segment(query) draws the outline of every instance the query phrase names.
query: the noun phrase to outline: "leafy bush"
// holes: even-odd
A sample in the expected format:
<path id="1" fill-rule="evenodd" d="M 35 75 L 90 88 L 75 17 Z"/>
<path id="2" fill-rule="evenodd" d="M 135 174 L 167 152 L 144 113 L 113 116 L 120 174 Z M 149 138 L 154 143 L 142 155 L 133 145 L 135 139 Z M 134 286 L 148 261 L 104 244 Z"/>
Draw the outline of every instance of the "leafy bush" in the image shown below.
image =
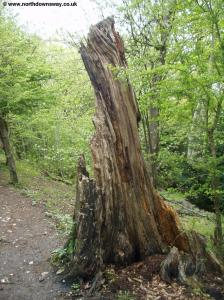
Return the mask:
<path id="1" fill-rule="evenodd" d="M 208 157 L 206 161 L 202 160 L 187 165 L 187 167 L 184 171 L 184 175 L 186 178 L 186 180 L 182 187 L 182 188 L 186 193 L 186 199 L 197 206 L 201 209 L 204 209 L 210 211 L 214 211 L 214 205 L 212 199 L 215 192 L 221 199 L 221 209 L 224 210 L 224 175 L 223 177 L 224 165 L 217 163 L 217 167 L 215 170 L 216 174 L 213 174 L 214 166 L 212 166 L 213 161 Z M 216 175 L 219 183 L 219 188 L 214 192 L 211 187 L 212 183 L 212 177 Z"/>
<path id="2" fill-rule="evenodd" d="M 158 164 L 157 162 L 158 168 L 158 186 L 164 188 L 162 189 L 172 188 L 176 188 L 180 189 L 181 187 L 184 183 L 186 179 L 185 175 L 183 171 L 183 167 L 185 163 L 185 157 L 175 152 L 171 152 L 167 149 L 165 148 L 160 150 L 158 158 Z"/>

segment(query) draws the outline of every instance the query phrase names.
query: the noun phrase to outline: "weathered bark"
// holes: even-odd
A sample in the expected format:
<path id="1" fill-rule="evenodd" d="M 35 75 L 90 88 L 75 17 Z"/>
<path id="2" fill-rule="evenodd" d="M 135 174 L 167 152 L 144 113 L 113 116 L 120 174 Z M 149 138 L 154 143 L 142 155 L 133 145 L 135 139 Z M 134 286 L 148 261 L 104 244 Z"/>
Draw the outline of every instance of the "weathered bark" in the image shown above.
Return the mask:
<path id="1" fill-rule="evenodd" d="M 6 161 L 7 165 L 9 170 L 11 182 L 14 184 L 18 183 L 18 178 L 16 170 L 15 162 L 13 156 L 9 140 L 8 129 L 6 121 L 1 117 L 0 118 L 0 138 L 2 142 L 4 153 L 5 151 Z"/>
<path id="2" fill-rule="evenodd" d="M 118 80 L 113 74 L 111 67 L 126 67 L 123 44 L 118 34 L 114 28 L 114 22 L 112 18 L 107 19 L 92 27 L 88 36 L 87 46 L 82 45 L 80 52 L 94 89 L 96 98 L 96 113 L 94 119 L 94 123 L 96 131 L 91 143 L 95 179 L 90 179 L 83 163 L 83 158 L 79 161 L 76 203 L 76 207 L 74 219 L 77 224 L 71 238 L 75 240 L 76 245 L 70 275 L 86 277 L 90 277 L 97 273 L 104 263 L 127 264 L 155 253 L 163 253 L 167 246 L 175 246 L 179 249 L 188 252 L 190 251 L 190 244 L 187 236 L 181 229 L 177 215 L 162 199 L 155 191 L 150 181 L 141 152 L 138 128 L 139 112 L 131 85 L 127 80 Z"/>

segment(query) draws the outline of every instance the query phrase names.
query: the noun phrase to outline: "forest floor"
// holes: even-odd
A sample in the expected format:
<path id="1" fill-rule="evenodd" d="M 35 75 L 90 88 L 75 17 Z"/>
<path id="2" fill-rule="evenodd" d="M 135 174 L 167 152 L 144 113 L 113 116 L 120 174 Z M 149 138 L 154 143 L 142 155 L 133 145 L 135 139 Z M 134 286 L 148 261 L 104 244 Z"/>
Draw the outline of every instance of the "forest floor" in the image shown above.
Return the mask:
<path id="1" fill-rule="evenodd" d="M 93 297 L 87 296 L 91 283 L 79 283 L 73 284 L 73 295 L 67 284 L 62 282 L 60 275 L 56 275 L 54 270 L 50 264 L 49 259 L 52 251 L 62 246 L 71 227 L 71 217 L 73 212 L 74 188 L 59 182 L 53 181 L 34 171 L 27 165 L 18 166 L 24 170 L 20 173 L 21 183 L 19 189 L 8 185 L 7 173 L 0 162 L 0 201 L 1 205 L 0 216 L 0 300 L 45 300 L 84 299 L 107 300 L 173 300 L 171 299 L 182 300 L 224 299 L 222 295 L 223 279 L 217 278 L 214 291 L 214 297 L 210 297 L 203 293 L 197 285 L 193 291 L 177 283 L 167 284 L 159 279 L 158 272 L 163 257 L 159 255 L 147 258 L 145 261 L 136 263 L 128 267 L 120 269 L 109 266 L 105 272 L 106 280 L 99 295 Z M 168 199 L 170 195 L 165 195 Z M 196 211 L 199 215 L 202 213 Z"/>

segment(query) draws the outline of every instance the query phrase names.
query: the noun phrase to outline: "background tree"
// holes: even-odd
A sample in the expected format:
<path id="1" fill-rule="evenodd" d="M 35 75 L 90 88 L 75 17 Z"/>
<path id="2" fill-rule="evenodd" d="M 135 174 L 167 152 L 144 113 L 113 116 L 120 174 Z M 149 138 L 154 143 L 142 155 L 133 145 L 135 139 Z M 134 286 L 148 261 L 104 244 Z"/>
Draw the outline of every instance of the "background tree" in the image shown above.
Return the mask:
<path id="1" fill-rule="evenodd" d="M 0 43 L 0 70 L 1 74 L 0 87 L 0 129 L 3 146 L 7 160 L 7 164 L 9 168 L 11 180 L 14 184 L 18 182 L 18 178 L 16 173 L 15 162 L 9 139 L 9 130 L 10 116 L 13 114 L 29 114 L 35 109 L 40 106 L 44 106 L 46 102 L 50 101 L 51 97 L 46 92 L 43 92 L 44 84 L 50 77 L 50 67 L 45 61 L 43 53 L 40 52 L 40 41 L 38 38 L 27 35 L 18 28 L 12 19 L 7 18 L 2 14 L 0 16 L 0 32 L 1 36 Z"/>

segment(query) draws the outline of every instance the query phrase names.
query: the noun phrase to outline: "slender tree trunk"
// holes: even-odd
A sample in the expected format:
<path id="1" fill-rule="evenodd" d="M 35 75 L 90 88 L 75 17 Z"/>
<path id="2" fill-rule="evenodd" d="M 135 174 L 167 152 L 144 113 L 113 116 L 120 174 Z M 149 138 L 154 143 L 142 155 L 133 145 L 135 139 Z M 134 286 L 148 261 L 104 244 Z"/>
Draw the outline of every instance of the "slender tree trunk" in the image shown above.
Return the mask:
<path id="1" fill-rule="evenodd" d="M 9 140 L 9 137 L 7 124 L 4 118 L 0 117 L 0 136 L 5 154 L 6 158 L 6 162 L 9 170 L 11 182 L 14 184 L 18 183 L 18 178 L 16 170 L 15 162 L 13 156 Z"/>
<path id="2" fill-rule="evenodd" d="M 1 133 L 0 135 L 0 148 L 3 149 L 3 144 L 1 138 Z"/>
<path id="3" fill-rule="evenodd" d="M 149 149 L 150 157 L 151 155 L 150 162 L 149 162 L 151 166 L 150 167 L 152 176 L 153 184 L 156 188 L 157 186 L 157 160 L 159 152 L 160 138 L 160 130 L 159 117 L 160 113 L 159 104 L 157 103 L 157 105 L 153 105 L 149 108 L 148 115 L 149 120 L 148 121 L 148 137 L 150 145 Z M 162 66 L 165 65 L 166 61 L 167 45 L 167 40 L 170 33 L 171 32 L 167 32 L 167 28 L 162 23 L 161 26 L 162 24 L 161 31 L 162 29 L 161 38 L 161 45 L 160 50 L 159 61 Z M 161 75 L 156 74 L 155 76 L 154 74 L 151 84 L 151 88 L 153 92 L 153 89 L 155 94 L 154 98 L 156 98 L 156 92 L 158 84 L 160 83 L 162 79 Z M 157 98 L 157 101 L 154 102 L 159 102 Z"/>
<path id="4" fill-rule="evenodd" d="M 139 112 L 131 85 L 127 80 L 119 80 L 114 77 L 111 67 L 126 67 L 123 45 L 118 33 L 114 30 L 114 22 L 112 18 L 108 18 L 95 26 L 92 26 L 88 37 L 87 45 L 82 45 L 80 51 L 84 63 L 95 91 L 96 101 L 96 113 L 94 119 L 94 123 L 96 131 L 91 142 L 94 172 L 94 179 L 90 179 L 85 167 L 84 159 L 82 156 L 78 165 L 76 205 L 74 219 L 75 223 L 71 238 L 67 245 L 74 245 L 70 275 L 74 276 L 91 277 L 101 268 L 103 264 L 112 263 L 123 265 L 139 260 L 150 254 L 161 253 L 167 250 L 167 246 L 176 246 L 179 250 L 191 252 L 191 245 L 187 236 L 181 229 L 176 213 L 164 203 L 163 199 L 157 194 L 152 185 L 142 156 L 138 131 Z"/>
<path id="5" fill-rule="evenodd" d="M 142 114 L 142 120 L 144 136 L 145 144 L 145 150 L 148 156 L 147 157 L 147 162 L 148 162 L 147 166 L 152 184 L 156 187 L 156 181 L 157 173 L 156 175 L 157 168 L 156 159 L 158 154 L 159 146 L 159 122 L 153 119 L 155 118 L 159 116 L 159 111 L 158 109 L 154 107 L 147 111 L 146 113 Z M 153 113 L 149 116 L 150 112 Z M 152 114 L 154 114 L 154 118 L 153 116 L 152 118 Z"/>
<path id="6" fill-rule="evenodd" d="M 214 242 L 216 246 L 221 248 L 223 244 L 222 220 L 221 207 L 221 201 L 220 196 L 217 191 L 220 187 L 220 184 L 218 176 L 214 173 L 216 173 L 216 167 L 217 166 L 213 165 L 213 175 L 211 181 L 211 185 L 213 193 L 213 199 L 215 215 L 215 223 L 214 238 Z M 217 158 L 216 151 L 216 147 L 214 139 L 214 134 L 213 130 L 208 130 L 208 141 L 210 150 L 210 154 L 212 158 L 213 158 L 215 162 Z M 213 164 L 215 163 L 216 164 L 214 161 Z"/>
<path id="7" fill-rule="evenodd" d="M 149 146 L 150 152 L 150 157 L 151 155 L 150 162 L 150 166 L 152 177 L 152 182 L 155 187 L 157 187 L 157 160 L 159 152 L 159 145 L 160 141 L 159 130 L 159 122 L 158 120 L 160 112 L 158 107 L 151 107 L 149 110 L 150 119 L 149 124 L 149 128 L 148 132 L 149 138 L 150 148 Z"/>
<path id="8" fill-rule="evenodd" d="M 150 145 L 151 153 L 152 154 L 158 154 L 159 150 L 159 123 L 158 119 L 159 115 L 159 109 L 155 107 L 151 107 L 153 108 L 150 108 L 150 117 L 152 121 L 151 122 L 149 126 Z"/>
<path id="9" fill-rule="evenodd" d="M 189 162 L 193 162 L 197 157 L 201 157 L 206 147 L 206 143 L 205 138 L 206 134 L 205 132 L 206 114 L 206 110 L 204 104 L 201 102 L 199 102 L 196 107 L 193 113 L 192 119 L 192 123 L 189 129 L 188 139 L 187 158 Z"/>
<path id="10" fill-rule="evenodd" d="M 157 158 L 159 153 L 160 137 L 160 129 L 159 118 L 160 112 L 159 107 L 158 100 L 156 96 L 157 92 L 156 92 L 158 84 L 162 80 L 162 76 L 158 75 L 155 75 L 152 80 L 151 85 L 151 90 L 154 91 L 153 103 L 150 106 L 148 110 L 147 117 L 147 123 L 148 137 L 149 145 L 148 152 L 150 156 L 149 162 L 150 166 L 150 172 L 152 176 L 152 181 L 154 186 L 156 187 L 157 185 Z M 160 61 L 161 65 L 165 65 L 165 59 L 166 51 L 160 54 Z M 156 99 L 157 101 L 154 100 Z"/>
<path id="11" fill-rule="evenodd" d="M 141 118 L 142 118 L 141 120 L 143 128 L 144 140 L 144 149 L 146 153 L 149 153 L 149 144 L 148 135 L 147 120 L 147 113 L 141 113 Z"/>

